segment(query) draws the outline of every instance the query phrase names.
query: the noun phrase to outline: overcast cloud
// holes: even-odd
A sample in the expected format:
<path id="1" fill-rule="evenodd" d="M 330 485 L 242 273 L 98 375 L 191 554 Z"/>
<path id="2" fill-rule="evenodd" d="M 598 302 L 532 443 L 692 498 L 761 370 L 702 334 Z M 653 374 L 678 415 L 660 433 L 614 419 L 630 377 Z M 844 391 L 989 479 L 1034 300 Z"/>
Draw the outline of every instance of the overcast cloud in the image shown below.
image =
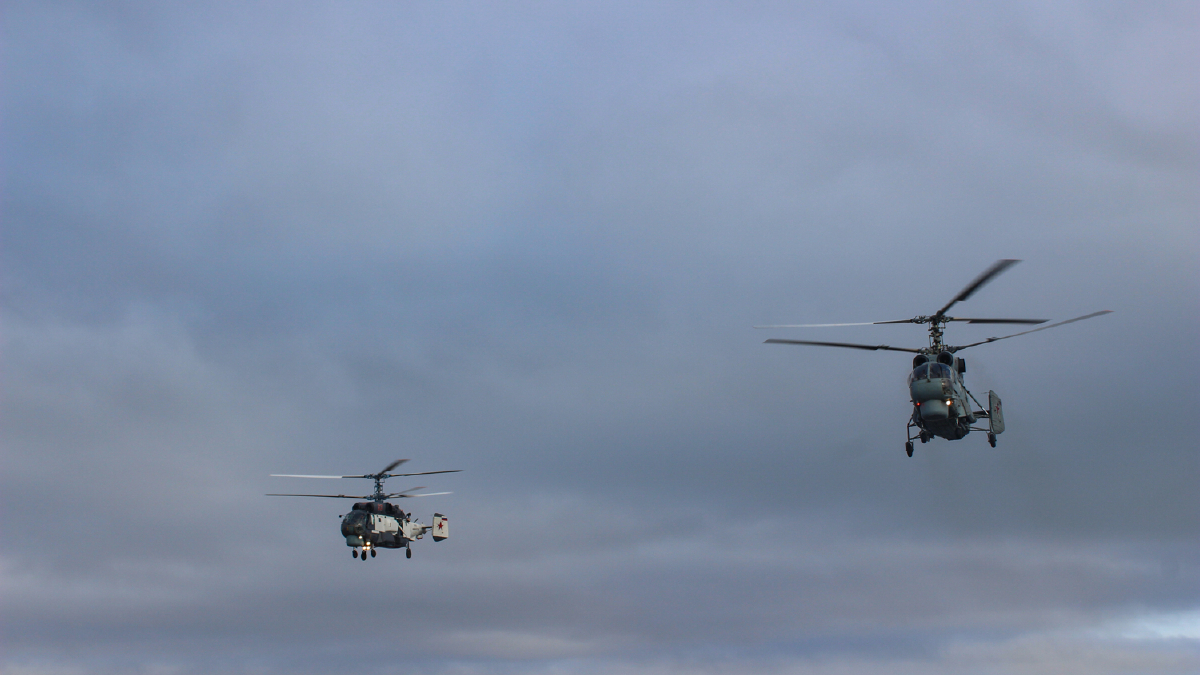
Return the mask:
<path id="1" fill-rule="evenodd" d="M 1194 673 L 1200 671 L 1200 475 L 1197 447 L 1200 218 L 1200 13 L 1194 3 L 675 3 L 418 1 L 382 3 L 6 3 L 3 20 L 0 432 L 0 674 L 133 673 L 725 674 Z M 904 449 L 906 355 L 767 345 L 756 324 L 890 320 L 932 313 L 996 258 L 1024 260 L 961 306 L 963 315 L 1064 319 L 1107 308 L 1112 315 L 967 351 L 971 390 L 1004 396 L 1008 428 L 993 450 L 981 434 Z M 403 456 L 412 470 L 465 469 L 414 484 L 455 493 L 408 503 L 426 523 L 434 510 L 451 515 L 453 538 L 358 563 L 338 535 L 341 501 L 266 498 L 264 492 L 330 489 L 268 473 L 370 473 Z M 786 336 L 924 347 L 920 326 L 794 330 Z M 952 325 L 947 340 L 959 344 L 998 334 L 993 326 Z"/>

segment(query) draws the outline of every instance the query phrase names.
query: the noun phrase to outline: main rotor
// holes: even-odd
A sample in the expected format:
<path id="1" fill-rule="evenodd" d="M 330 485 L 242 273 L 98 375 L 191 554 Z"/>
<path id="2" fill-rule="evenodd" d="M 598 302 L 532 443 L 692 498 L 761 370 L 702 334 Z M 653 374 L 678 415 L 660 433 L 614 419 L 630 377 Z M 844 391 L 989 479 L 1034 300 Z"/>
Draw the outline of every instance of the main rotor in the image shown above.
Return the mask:
<path id="1" fill-rule="evenodd" d="M 962 318 L 946 316 L 946 313 L 953 305 L 970 297 L 983 286 L 1013 265 L 1021 261 L 1014 259 L 1000 259 L 978 276 L 935 314 L 918 316 L 908 320 L 888 321 L 876 323 L 905 323 L 928 324 L 930 346 L 924 352 L 931 356 L 947 349 L 942 340 L 946 323 L 955 321 L 984 324 L 1029 324 L 1033 325 L 1044 323 L 1045 319 L 1000 319 Z"/>
<path id="2" fill-rule="evenodd" d="M 388 478 L 397 477 L 408 477 L 458 472 L 462 470 L 445 470 L 411 473 L 390 473 L 394 468 L 410 460 L 400 459 L 391 463 L 380 472 L 372 474 L 350 475 L 315 475 L 271 474 L 272 477 L 284 477 L 330 479 L 352 478 L 369 479 L 374 480 L 374 489 L 371 495 L 350 495 L 280 494 L 274 493 L 266 496 L 292 496 L 367 499 L 378 503 L 393 499 L 408 498 L 451 494 L 447 492 L 416 494 L 410 494 L 425 487 L 416 487 L 396 493 L 384 493 L 383 484 Z"/>
<path id="3" fill-rule="evenodd" d="M 912 323 L 928 325 L 929 337 L 929 347 L 917 349 L 881 345 L 777 339 L 767 339 L 766 343 L 841 347 L 868 350 L 901 351 L 935 356 L 944 351 L 953 353 L 966 348 L 1043 330 L 1110 313 L 1106 310 L 1026 331 L 1009 335 L 989 338 L 983 341 L 966 345 L 954 346 L 946 345 L 942 339 L 946 323 L 959 322 L 979 324 L 1036 325 L 1046 323 L 1046 319 L 982 318 L 951 317 L 945 313 L 957 303 L 967 299 L 997 276 L 1019 261 L 1015 259 L 1000 259 L 978 276 L 944 306 L 932 315 L 921 315 L 910 319 L 853 323 L 775 325 L 758 326 L 754 328 L 793 328 L 826 327 Z"/>

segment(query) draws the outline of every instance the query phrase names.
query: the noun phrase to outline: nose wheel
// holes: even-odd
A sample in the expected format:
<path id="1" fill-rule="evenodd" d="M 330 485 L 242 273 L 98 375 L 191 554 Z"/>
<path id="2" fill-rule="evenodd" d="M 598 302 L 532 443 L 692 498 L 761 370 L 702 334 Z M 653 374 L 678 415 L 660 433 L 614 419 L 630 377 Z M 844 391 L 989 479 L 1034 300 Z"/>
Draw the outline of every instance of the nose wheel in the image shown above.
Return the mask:
<path id="1" fill-rule="evenodd" d="M 407 558 L 411 559 L 412 555 L 411 550 L 411 548 L 406 547 L 406 558 Z"/>
<path id="2" fill-rule="evenodd" d="M 907 441 L 905 445 L 907 456 L 911 458 L 913 456 L 914 446 L 912 441 Z"/>
<path id="3" fill-rule="evenodd" d="M 997 441 L 995 434 L 989 432 L 987 437 L 989 443 L 991 447 L 995 448 Z"/>

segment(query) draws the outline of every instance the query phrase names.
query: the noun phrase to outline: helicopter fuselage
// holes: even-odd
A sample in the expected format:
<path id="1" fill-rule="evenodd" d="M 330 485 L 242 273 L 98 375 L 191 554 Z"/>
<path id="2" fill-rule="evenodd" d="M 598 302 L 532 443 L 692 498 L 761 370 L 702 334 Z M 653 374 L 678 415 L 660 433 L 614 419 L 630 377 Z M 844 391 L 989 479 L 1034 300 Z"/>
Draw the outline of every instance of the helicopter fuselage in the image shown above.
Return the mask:
<path id="1" fill-rule="evenodd" d="M 344 516 L 341 526 L 341 533 L 345 538 L 347 546 L 366 549 L 377 548 L 407 548 L 412 541 L 419 540 L 429 531 L 434 530 L 433 538 L 437 541 L 445 539 L 448 533 L 445 517 L 440 514 L 435 514 L 434 525 L 426 525 L 411 519 L 411 514 L 405 512 L 395 505 L 387 502 L 360 502 L 354 504 L 350 513 Z"/>
<path id="2" fill-rule="evenodd" d="M 922 360 L 926 357 L 917 356 L 915 369 L 908 375 L 908 384 L 913 405 L 912 424 L 929 434 L 956 441 L 966 436 L 977 418 L 971 406 L 971 396 L 963 382 L 966 362 L 948 353 L 942 353 L 936 361 Z"/>

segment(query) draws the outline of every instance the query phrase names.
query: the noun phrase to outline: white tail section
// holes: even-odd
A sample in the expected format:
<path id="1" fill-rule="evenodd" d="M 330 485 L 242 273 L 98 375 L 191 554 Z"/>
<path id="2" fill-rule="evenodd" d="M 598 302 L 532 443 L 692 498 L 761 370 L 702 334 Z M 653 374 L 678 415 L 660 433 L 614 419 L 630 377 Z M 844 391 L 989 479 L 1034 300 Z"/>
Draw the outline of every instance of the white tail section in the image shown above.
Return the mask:
<path id="1" fill-rule="evenodd" d="M 999 434 L 1003 432 L 1005 428 L 1002 405 L 999 396 L 993 391 L 988 391 L 989 401 L 989 420 L 991 433 L 995 434 Z"/>
<path id="2" fill-rule="evenodd" d="M 448 518 L 440 513 L 435 513 L 433 518 L 432 531 L 432 538 L 436 541 L 446 540 L 449 536 Z"/>

